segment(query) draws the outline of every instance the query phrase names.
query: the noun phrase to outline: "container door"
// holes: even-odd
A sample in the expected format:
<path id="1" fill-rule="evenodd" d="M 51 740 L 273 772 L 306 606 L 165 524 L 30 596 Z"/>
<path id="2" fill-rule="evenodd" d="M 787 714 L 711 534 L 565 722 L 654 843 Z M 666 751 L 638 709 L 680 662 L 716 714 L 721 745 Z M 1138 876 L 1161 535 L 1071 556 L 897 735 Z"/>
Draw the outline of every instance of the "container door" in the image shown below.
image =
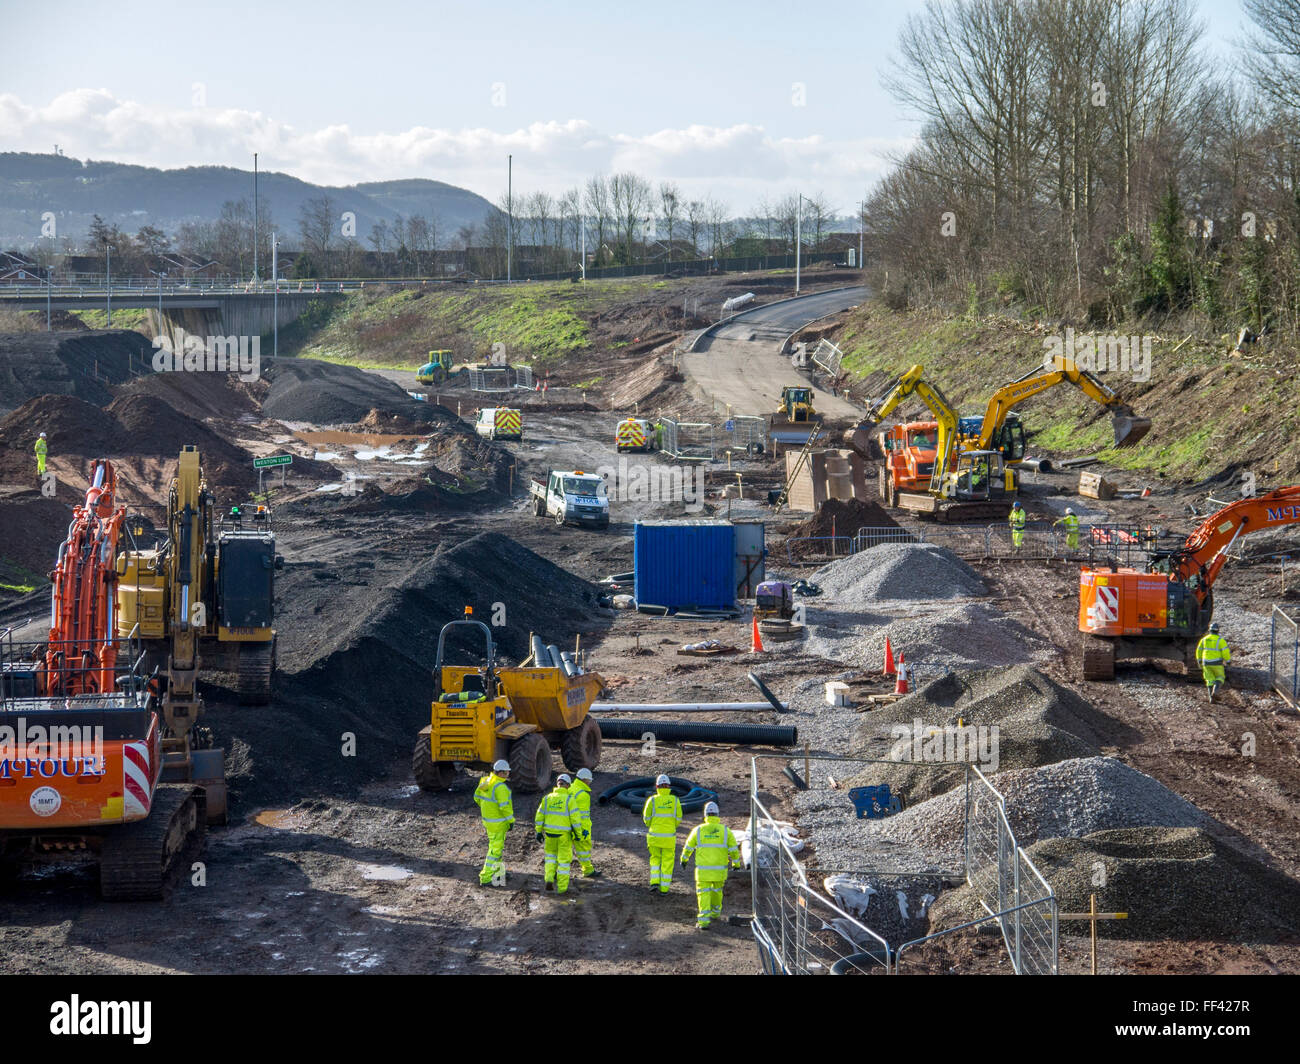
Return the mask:
<path id="1" fill-rule="evenodd" d="M 737 599 L 754 598 L 757 586 L 765 580 L 765 524 L 761 522 L 734 523 L 734 585 Z"/>

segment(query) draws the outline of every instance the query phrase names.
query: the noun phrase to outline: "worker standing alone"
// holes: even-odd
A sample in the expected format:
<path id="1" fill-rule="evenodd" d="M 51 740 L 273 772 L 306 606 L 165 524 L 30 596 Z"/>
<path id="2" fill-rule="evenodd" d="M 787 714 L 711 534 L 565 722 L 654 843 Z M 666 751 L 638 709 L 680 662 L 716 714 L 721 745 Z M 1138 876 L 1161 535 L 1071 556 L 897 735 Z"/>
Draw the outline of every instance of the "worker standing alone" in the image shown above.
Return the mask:
<path id="1" fill-rule="evenodd" d="M 507 782 L 509 777 L 509 762 L 500 758 L 495 762 L 491 773 L 479 781 L 474 794 L 474 801 L 478 804 L 488 841 L 487 854 L 479 876 L 480 885 L 505 886 L 505 873 L 502 859 L 506 835 L 515 822 L 511 792 Z"/>
<path id="2" fill-rule="evenodd" d="M 573 805 L 569 787 L 571 779 L 566 773 L 557 777 L 555 787 L 538 806 L 535 817 L 535 828 L 538 842 L 545 845 L 544 889 L 562 894 L 567 892 L 570 879 L 570 868 L 573 858 L 573 837 L 582 831 L 580 816 Z"/>
<path id="3" fill-rule="evenodd" d="M 1066 533 L 1066 541 L 1067 549 L 1073 551 L 1078 549 L 1079 543 L 1079 519 L 1072 508 L 1067 507 L 1064 516 L 1053 523 L 1053 527 L 1057 525 L 1064 525 Z"/>
<path id="4" fill-rule="evenodd" d="M 591 811 L 591 793 L 590 784 L 593 777 L 590 769 L 584 767 L 578 770 L 570 791 L 571 804 L 578 815 L 582 826 L 581 831 L 574 836 L 573 855 L 580 864 L 583 876 L 587 878 L 597 878 L 602 874 L 592 864 L 591 856 L 593 845 Z"/>
<path id="5" fill-rule="evenodd" d="M 1211 623 L 1205 636 L 1199 642 L 1195 651 L 1197 663 L 1202 667 L 1203 676 L 1208 692 L 1209 701 L 1213 702 L 1217 689 L 1225 683 L 1225 668 L 1230 660 L 1231 652 L 1225 639 L 1220 635 L 1217 623 Z"/>
<path id="6" fill-rule="evenodd" d="M 705 931 L 713 920 L 721 918 L 723 890 L 730 868 L 742 868 L 742 861 L 738 843 L 732 831 L 721 822 L 718 805 L 710 800 L 704 807 L 704 823 L 692 829 L 686 840 L 682 853 L 682 862 L 684 866 L 694 858 L 697 901 L 697 929 Z"/>
<path id="7" fill-rule="evenodd" d="M 1010 524 L 1013 548 L 1017 552 L 1022 548 L 1024 540 L 1024 531 L 1026 520 L 1026 513 L 1019 501 L 1015 501 L 1008 519 Z"/>
<path id="8" fill-rule="evenodd" d="M 46 472 L 47 444 L 47 434 L 41 431 L 34 447 L 37 465 L 37 475 L 42 476 Z"/>
<path id="9" fill-rule="evenodd" d="M 647 842 L 650 866 L 650 890 L 668 894 L 671 884 L 676 857 L 676 833 L 683 816 L 680 800 L 670 791 L 671 782 L 668 776 L 661 774 L 656 778 L 656 792 L 647 799 L 643 808 L 643 821 L 647 828 Z"/>

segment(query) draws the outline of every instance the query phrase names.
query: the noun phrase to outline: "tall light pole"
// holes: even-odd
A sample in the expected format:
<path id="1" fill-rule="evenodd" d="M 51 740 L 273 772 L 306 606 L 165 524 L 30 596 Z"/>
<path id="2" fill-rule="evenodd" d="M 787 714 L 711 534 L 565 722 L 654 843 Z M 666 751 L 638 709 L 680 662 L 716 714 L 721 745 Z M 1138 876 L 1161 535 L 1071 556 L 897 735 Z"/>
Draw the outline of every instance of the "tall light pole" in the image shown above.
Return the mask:
<path id="1" fill-rule="evenodd" d="M 513 218 L 512 185 L 512 153 L 508 158 L 508 185 L 507 200 L 508 222 L 507 261 L 507 282 L 512 279 Z"/>
<path id="2" fill-rule="evenodd" d="M 168 274 L 164 271 L 149 270 L 156 275 L 158 279 L 158 334 L 162 334 L 164 329 L 163 318 L 163 308 L 162 279 Z"/>
<path id="3" fill-rule="evenodd" d="M 795 294 L 798 295 L 800 291 L 801 273 L 801 227 L 802 205 L 802 195 L 798 195 L 796 222 L 796 273 Z"/>
<path id="4" fill-rule="evenodd" d="M 273 359 L 278 358 L 278 234 L 273 233 L 272 244 L 272 272 L 273 294 Z"/>
<path id="5" fill-rule="evenodd" d="M 106 305 L 107 327 L 111 329 L 111 244 L 105 243 L 106 255 Z"/>
<path id="6" fill-rule="evenodd" d="M 254 209 L 253 232 L 253 280 L 255 284 L 258 280 L 258 153 L 254 152 Z"/>
<path id="7" fill-rule="evenodd" d="M 586 255 L 585 234 L 585 213 L 581 217 L 581 254 L 580 263 L 582 280 L 585 284 L 585 259 Z"/>
<path id="8" fill-rule="evenodd" d="M 51 309 L 51 303 L 52 295 L 51 291 L 52 279 L 52 267 L 47 264 L 46 269 L 47 299 L 47 332 L 52 331 L 51 318 L 52 318 Z"/>

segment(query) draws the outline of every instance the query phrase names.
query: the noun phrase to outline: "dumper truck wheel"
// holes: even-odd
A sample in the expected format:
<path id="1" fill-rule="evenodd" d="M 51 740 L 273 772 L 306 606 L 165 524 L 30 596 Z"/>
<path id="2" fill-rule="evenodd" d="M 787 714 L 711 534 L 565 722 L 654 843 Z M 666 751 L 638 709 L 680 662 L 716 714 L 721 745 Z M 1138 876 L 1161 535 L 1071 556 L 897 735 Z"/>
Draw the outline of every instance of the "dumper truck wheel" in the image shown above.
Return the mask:
<path id="1" fill-rule="evenodd" d="M 526 735 L 515 741 L 509 748 L 508 759 L 510 766 L 510 781 L 512 788 L 525 793 L 534 793 L 546 790 L 551 781 L 552 768 L 550 747 L 542 735 L 535 732 Z"/>
<path id="2" fill-rule="evenodd" d="M 565 522 L 565 516 L 563 510 L 560 510 L 554 516 L 554 521 L 557 526 L 563 526 Z"/>
<path id="3" fill-rule="evenodd" d="M 453 783 L 455 776 L 455 768 L 451 763 L 434 761 L 432 757 L 431 744 L 431 726 L 426 726 L 419 734 L 413 751 L 412 764 L 413 774 L 418 786 L 425 791 L 447 790 Z"/>
<path id="4" fill-rule="evenodd" d="M 595 769 L 599 762 L 602 748 L 602 740 L 600 728 L 594 719 L 587 717 L 581 725 L 565 732 L 561 741 L 560 750 L 562 759 L 566 768 L 573 772 L 581 768 Z"/>

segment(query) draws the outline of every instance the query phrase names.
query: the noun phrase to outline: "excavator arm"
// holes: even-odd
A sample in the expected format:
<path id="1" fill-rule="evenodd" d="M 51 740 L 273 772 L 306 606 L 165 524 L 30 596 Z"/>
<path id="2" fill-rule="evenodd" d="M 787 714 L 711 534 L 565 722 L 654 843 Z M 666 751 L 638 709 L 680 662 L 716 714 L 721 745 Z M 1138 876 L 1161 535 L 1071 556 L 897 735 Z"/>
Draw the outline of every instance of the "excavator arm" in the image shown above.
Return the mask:
<path id="1" fill-rule="evenodd" d="M 1227 552 L 1240 536 L 1269 529 L 1300 524 L 1300 485 L 1279 489 L 1264 495 L 1240 500 L 1225 507 L 1206 519 L 1169 558 L 1171 572 L 1184 582 L 1200 575 L 1195 592 L 1203 602 L 1227 559 Z"/>
<path id="2" fill-rule="evenodd" d="M 126 510 L 115 506 L 116 475 L 112 464 L 103 458 L 93 461 L 85 504 L 76 508 L 52 575 L 53 582 L 51 624 L 45 657 L 44 692 L 49 697 L 113 692 L 117 652 L 114 612 L 116 579 L 115 564 L 118 539 Z"/>
<path id="3" fill-rule="evenodd" d="M 978 445 L 978 449 L 988 449 L 1015 404 L 1067 381 L 1075 385 L 1089 398 L 1111 411 L 1115 447 L 1132 447 L 1151 430 L 1150 419 L 1136 417 L 1128 406 L 1122 403 L 1118 395 L 1091 372 L 1079 368 L 1073 361 L 1057 356 L 1053 361 L 1053 368 L 1028 375 L 997 390 L 989 401 L 982 424 Z"/>
<path id="4" fill-rule="evenodd" d="M 956 412 L 938 387 L 923 379 L 923 367 L 918 363 L 901 376 L 889 393 L 871 405 L 860 427 L 876 426 L 887 418 L 903 401 L 915 395 L 921 399 L 933 414 L 937 423 L 935 478 L 940 479 L 951 456 L 950 452 L 958 437 L 958 420 Z"/>

